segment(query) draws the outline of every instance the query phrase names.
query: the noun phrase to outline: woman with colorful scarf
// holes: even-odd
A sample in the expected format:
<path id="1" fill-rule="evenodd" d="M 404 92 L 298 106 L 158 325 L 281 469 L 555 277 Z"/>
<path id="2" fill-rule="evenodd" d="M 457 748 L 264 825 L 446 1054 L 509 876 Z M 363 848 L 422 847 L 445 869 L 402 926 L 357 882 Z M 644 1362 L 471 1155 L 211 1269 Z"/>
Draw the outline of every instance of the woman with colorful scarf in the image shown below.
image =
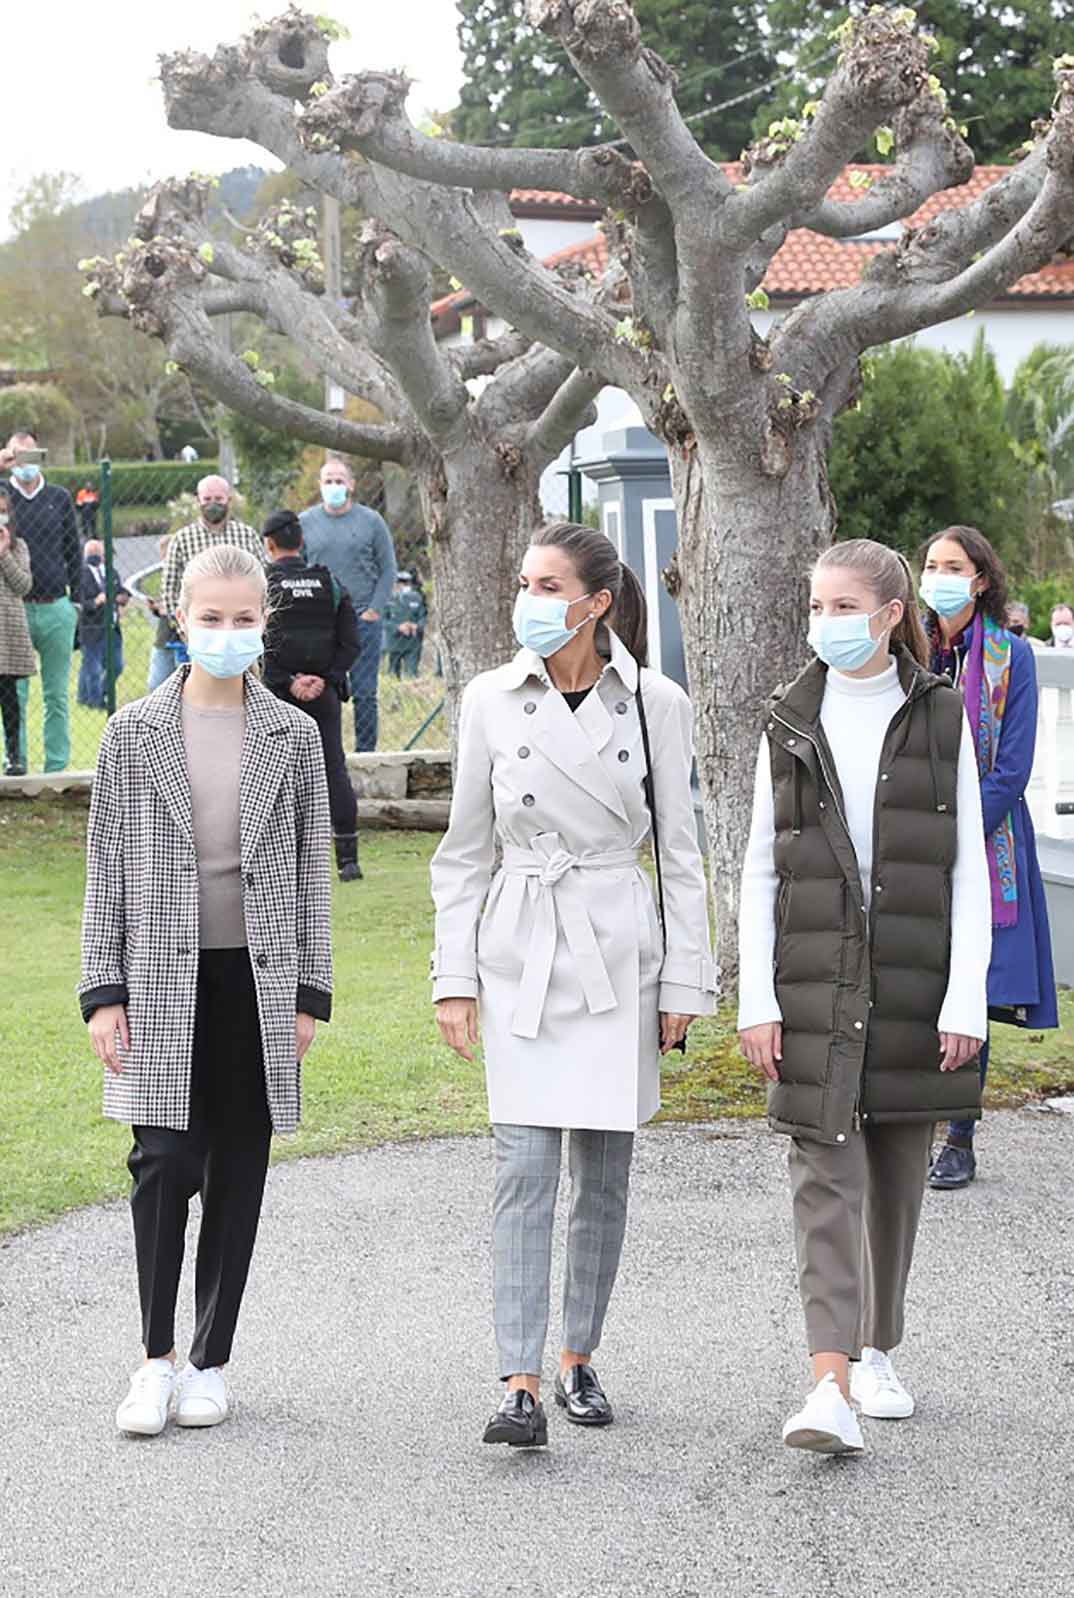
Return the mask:
<path id="1" fill-rule="evenodd" d="M 926 605 L 932 671 L 947 673 L 961 691 L 977 756 L 991 888 L 993 937 L 988 989 L 989 1019 L 1035 1029 L 1057 1027 L 1058 1018 L 1048 917 L 1030 813 L 1024 797 L 1033 767 L 1037 723 L 1037 682 L 1030 644 L 1006 628 L 1007 578 L 1001 562 L 986 537 L 973 527 L 953 526 L 936 533 L 925 546 L 920 594 Z M 973 1121 L 950 1123 L 946 1143 L 933 1163 L 929 1185 L 942 1190 L 966 1186 L 976 1176 Z M 988 1065 L 988 1043 L 980 1056 L 982 1085 Z"/>

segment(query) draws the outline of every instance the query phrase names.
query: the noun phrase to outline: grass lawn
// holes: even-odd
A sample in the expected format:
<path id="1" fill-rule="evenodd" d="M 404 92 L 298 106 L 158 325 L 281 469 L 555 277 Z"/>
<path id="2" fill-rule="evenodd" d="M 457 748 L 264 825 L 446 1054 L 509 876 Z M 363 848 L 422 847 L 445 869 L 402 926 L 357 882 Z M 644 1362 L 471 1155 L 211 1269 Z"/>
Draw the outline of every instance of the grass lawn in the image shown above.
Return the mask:
<path id="1" fill-rule="evenodd" d="M 0 802 L 0 900 L 5 908 L 6 961 L 0 1024 L 0 1232 L 55 1216 L 75 1206 L 126 1193 L 128 1131 L 100 1116 L 100 1068 L 93 1060 L 74 997 L 83 875 L 84 806 L 68 801 Z M 365 882 L 335 888 L 336 1007 L 334 1023 L 322 1029 L 305 1068 L 304 1125 L 298 1137 L 276 1141 L 275 1159 L 338 1151 L 386 1140 L 483 1130 L 486 1122 L 482 1072 L 439 1045 L 427 995 L 431 921 L 426 868 L 437 838 L 426 834 L 372 833 L 362 840 Z M 686 1061 L 666 1072 L 664 1120 L 689 1120 L 761 1114 L 764 1097 L 750 1069 L 739 1059 L 729 1016 L 697 1025 Z M 1036 1035 L 996 1028 L 990 1098 L 1006 1105 L 1068 1087 L 1074 1080 L 1074 1000 L 1063 994 L 1063 1031 Z"/>

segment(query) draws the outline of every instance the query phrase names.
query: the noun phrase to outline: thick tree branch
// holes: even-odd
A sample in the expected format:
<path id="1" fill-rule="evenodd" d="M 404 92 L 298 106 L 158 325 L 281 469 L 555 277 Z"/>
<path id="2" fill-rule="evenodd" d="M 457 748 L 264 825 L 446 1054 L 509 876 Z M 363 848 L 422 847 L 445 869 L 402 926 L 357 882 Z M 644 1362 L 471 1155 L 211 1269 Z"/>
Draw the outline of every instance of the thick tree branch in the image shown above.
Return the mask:
<path id="1" fill-rule="evenodd" d="M 731 248 L 747 248 L 776 223 L 818 207 L 847 162 L 885 119 L 929 90 L 929 43 L 914 31 L 914 14 L 875 7 L 852 21 L 850 39 L 811 122 L 790 130 L 781 129 L 753 147 L 747 161 L 754 179 L 728 201 L 718 222 L 720 239 Z"/>
<path id="2" fill-rule="evenodd" d="M 465 428 L 469 394 L 464 381 L 436 344 L 428 313 L 431 296 L 431 279 L 426 259 L 373 221 L 363 229 L 360 254 L 361 297 L 369 312 L 371 342 L 385 360 L 389 362 L 424 429 L 439 449 L 448 449 Z"/>
<path id="3" fill-rule="evenodd" d="M 510 362 L 525 354 L 533 342 L 527 335 L 512 329 L 495 339 L 487 338 L 446 350 L 446 357 L 464 381 L 491 375 Z"/>
<path id="4" fill-rule="evenodd" d="M 582 77 L 623 132 L 677 218 L 705 202 L 716 203 L 731 192 L 726 176 L 703 152 L 680 113 L 674 99 L 675 73 L 657 54 L 642 44 L 637 20 L 627 0 L 528 0 L 527 11 L 531 24 L 559 40 Z"/>
<path id="5" fill-rule="evenodd" d="M 1061 74 L 1058 108 L 1035 170 L 1046 175 L 1032 204 L 983 251 L 977 247 L 981 238 L 999 227 L 997 217 L 1009 218 L 1009 206 L 1020 204 L 1028 191 L 1027 181 L 1015 182 L 989 207 L 950 208 L 928 226 L 907 233 L 898 247 L 873 259 L 858 286 L 809 300 L 786 319 L 773 341 L 775 361 L 801 382 L 819 390 L 832 373 L 866 349 L 966 313 L 998 296 L 1025 275 L 1043 268 L 1074 232 L 1074 71 Z"/>
<path id="6" fill-rule="evenodd" d="M 272 91 L 257 73 L 272 80 L 274 68 L 261 60 L 268 47 L 263 42 L 255 49 L 247 45 L 219 47 L 213 58 L 188 53 L 163 59 L 161 73 L 170 125 L 258 141 L 310 184 L 373 215 L 391 216 L 399 236 L 454 272 L 478 298 L 519 329 L 572 355 L 578 362 L 603 369 L 608 379 L 629 388 L 646 380 L 645 365 L 628 345 L 616 344 L 613 320 L 571 294 L 553 275 L 517 251 L 512 242 L 483 226 L 473 199 L 461 191 L 422 183 L 381 166 L 360 166 L 339 153 L 313 154 L 302 143 L 292 100 Z"/>
<path id="7" fill-rule="evenodd" d="M 541 414 L 527 431 L 527 443 L 543 457 L 554 458 L 569 445 L 580 429 L 594 424 L 597 416 L 595 401 L 604 383 L 596 374 L 575 369 L 556 390 Z"/>
<path id="8" fill-rule="evenodd" d="M 969 180 L 973 170 L 973 154 L 963 139 L 948 126 L 943 106 L 935 95 L 927 91 L 898 112 L 893 125 L 897 156 L 894 164 L 858 201 L 844 202 L 825 200 L 811 210 L 799 211 L 790 218 L 790 228 L 804 227 L 833 238 L 856 237 L 913 214 L 931 195 Z"/>
<path id="9" fill-rule="evenodd" d="M 477 401 L 477 413 L 483 425 L 491 431 L 503 430 L 515 423 L 519 417 L 532 418 L 540 414 L 574 369 L 574 362 L 555 351 L 537 344 L 522 356 L 501 369 L 492 382 L 485 386 Z"/>
<path id="10" fill-rule="evenodd" d="M 476 146 L 428 136 L 414 126 L 404 107 L 410 83 L 403 73 L 368 71 L 344 77 L 339 84 L 309 104 L 301 119 L 301 133 L 307 148 L 316 149 L 316 139 L 323 139 L 337 149 L 359 153 L 367 159 L 423 182 L 476 190 L 526 188 L 567 193 L 581 200 L 598 201 L 611 207 L 629 209 L 638 201 L 637 164 L 609 146 L 576 150 Z"/>
<path id="11" fill-rule="evenodd" d="M 416 439 L 399 425 L 360 424 L 304 405 L 261 387 L 249 367 L 220 344 L 209 323 L 196 308 L 186 305 L 177 308 L 174 324 L 166 342 L 171 355 L 189 375 L 202 381 L 222 404 L 264 425 L 336 451 L 384 461 L 409 462 L 415 453 Z"/>

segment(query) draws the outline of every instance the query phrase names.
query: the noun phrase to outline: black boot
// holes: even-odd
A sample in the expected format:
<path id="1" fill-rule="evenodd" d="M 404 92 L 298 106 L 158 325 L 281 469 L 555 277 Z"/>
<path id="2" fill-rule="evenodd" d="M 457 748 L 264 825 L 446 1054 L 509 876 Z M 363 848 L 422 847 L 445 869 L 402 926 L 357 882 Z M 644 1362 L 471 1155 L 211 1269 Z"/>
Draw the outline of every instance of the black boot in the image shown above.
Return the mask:
<path id="1" fill-rule="evenodd" d="M 334 838 L 336 860 L 339 878 L 343 882 L 361 880 L 363 876 L 358 860 L 358 838 L 356 833 L 350 834 L 336 834 Z"/>

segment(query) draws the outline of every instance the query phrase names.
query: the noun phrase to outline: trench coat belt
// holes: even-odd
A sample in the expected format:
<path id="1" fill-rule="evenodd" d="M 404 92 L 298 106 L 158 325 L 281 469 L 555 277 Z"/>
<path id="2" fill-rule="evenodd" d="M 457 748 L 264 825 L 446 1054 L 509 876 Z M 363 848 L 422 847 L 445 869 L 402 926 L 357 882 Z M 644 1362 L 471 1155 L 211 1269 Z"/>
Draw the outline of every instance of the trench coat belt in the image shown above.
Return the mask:
<path id="1" fill-rule="evenodd" d="M 638 851 L 632 848 L 577 856 L 558 846 L 556 834 L 545 834 L 536 841 L 540 847 L 529 849 L 507 844 L 503 849 L 502 870 L 506 874 L 538 879 L 534 922 L 525 958 L 518 999 L 512 1022 L 512 1034 L 536 1039 L 548 990 L 558 934 L 561 925 L 578 973 L 589 1013 L 596 1014 L 615 1009 L 618 1003 L 583 898 L 570 894 L 556 895 L 557 885 L 573 870 L 628 868 L 638 864 Z"/>

